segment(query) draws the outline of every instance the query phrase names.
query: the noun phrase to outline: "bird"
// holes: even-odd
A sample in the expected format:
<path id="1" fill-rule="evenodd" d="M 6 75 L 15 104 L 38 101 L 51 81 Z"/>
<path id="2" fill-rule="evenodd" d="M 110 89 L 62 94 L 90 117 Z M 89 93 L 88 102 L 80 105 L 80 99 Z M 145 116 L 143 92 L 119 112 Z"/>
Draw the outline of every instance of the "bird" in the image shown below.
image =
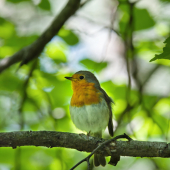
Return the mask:
<path id="1" fill-rule="evenodd" d="M 108 129 L 110 136 L 114 135 L 113 129 L 112 112 L 112 107 L 111 107 L 114 102 L 101 87 L 99 82 L 95 76 L 94 74 L 89 71 L 82 71 L 82 70 L 77 72 L 70 77 L 65 77 L 66 79 L 71 80 L 71 82 L 73 93 L 69 107 L 71 118 L 73 122 L 77 128 L 83 131 L 86 131 L 88 135 L 100 138 L 102 138 L 102 132 L 108 125 Z M 106 165 L 106 161 L 104 156 L 100 154 L 94 154 L 94 165 L 97 166 L 101 165 L 104 166 Z"/>

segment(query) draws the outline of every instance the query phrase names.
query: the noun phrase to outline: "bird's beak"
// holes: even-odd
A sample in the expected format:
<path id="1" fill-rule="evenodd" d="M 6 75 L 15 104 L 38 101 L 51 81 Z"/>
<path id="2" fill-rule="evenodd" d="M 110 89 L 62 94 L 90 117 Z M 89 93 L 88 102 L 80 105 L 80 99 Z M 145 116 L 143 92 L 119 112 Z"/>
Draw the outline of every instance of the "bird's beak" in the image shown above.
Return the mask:
<path id="1" fill-rule="evenodd" d="M 64 77 L 67 79 L 72 81 L 73 79 L 73 77 Z"/>

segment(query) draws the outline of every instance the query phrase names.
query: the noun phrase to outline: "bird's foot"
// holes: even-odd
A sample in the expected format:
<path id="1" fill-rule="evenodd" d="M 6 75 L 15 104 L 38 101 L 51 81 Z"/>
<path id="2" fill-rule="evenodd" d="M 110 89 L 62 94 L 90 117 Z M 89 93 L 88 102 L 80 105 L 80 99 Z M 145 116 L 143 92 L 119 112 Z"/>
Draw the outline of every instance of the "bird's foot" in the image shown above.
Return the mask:
<path id="1" fill-rule="evenodd" d="M 87 134 L 88 138 L 89 137 L 91 132 L 90 130 Z"/>

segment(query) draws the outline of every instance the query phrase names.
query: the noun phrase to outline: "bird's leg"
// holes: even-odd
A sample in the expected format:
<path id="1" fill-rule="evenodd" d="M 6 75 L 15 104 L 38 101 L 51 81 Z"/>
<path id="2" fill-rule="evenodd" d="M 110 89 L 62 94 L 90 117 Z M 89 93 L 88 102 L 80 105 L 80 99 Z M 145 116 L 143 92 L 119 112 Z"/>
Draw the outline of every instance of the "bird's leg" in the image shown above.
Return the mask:
<path id="1" fill-rule="evenodd" d="M 90 136 L 91 131 L 90 130 L 87 134 L 87 136 Z"/>
<path id="2" fill-rule="evenodd" d="M 81 136 L 82 138 L 86 138 L 86 136 L 89 141 L 90 134 L 91 132 L 90 130 L 87 134 L 87 136 L 86 135 L 82 133 L 78 135 Z"/>
<path id="3" fill-rule="evenodd" d="M 90 136 L 91 131 L 90 130 L 87 134 L 87 135 L 88 141 Z"/>

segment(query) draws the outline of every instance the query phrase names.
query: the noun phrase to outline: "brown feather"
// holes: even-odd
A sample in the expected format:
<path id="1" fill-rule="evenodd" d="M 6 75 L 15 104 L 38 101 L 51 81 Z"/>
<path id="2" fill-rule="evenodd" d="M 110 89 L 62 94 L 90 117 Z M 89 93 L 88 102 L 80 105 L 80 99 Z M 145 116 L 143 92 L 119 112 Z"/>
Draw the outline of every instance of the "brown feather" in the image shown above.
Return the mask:
<path id="1" fill-rule="evenodd" d="M 109 116 L 108 128 L 110 136 L 113 136 L 114 135 L 113 128 L 112 113 L 112 107 L 111 106 L 114 102 L 113 101 L 101 87 L 100 91 L 101 90 L 103 94 L 108 106 L 110 111 Z"/>

